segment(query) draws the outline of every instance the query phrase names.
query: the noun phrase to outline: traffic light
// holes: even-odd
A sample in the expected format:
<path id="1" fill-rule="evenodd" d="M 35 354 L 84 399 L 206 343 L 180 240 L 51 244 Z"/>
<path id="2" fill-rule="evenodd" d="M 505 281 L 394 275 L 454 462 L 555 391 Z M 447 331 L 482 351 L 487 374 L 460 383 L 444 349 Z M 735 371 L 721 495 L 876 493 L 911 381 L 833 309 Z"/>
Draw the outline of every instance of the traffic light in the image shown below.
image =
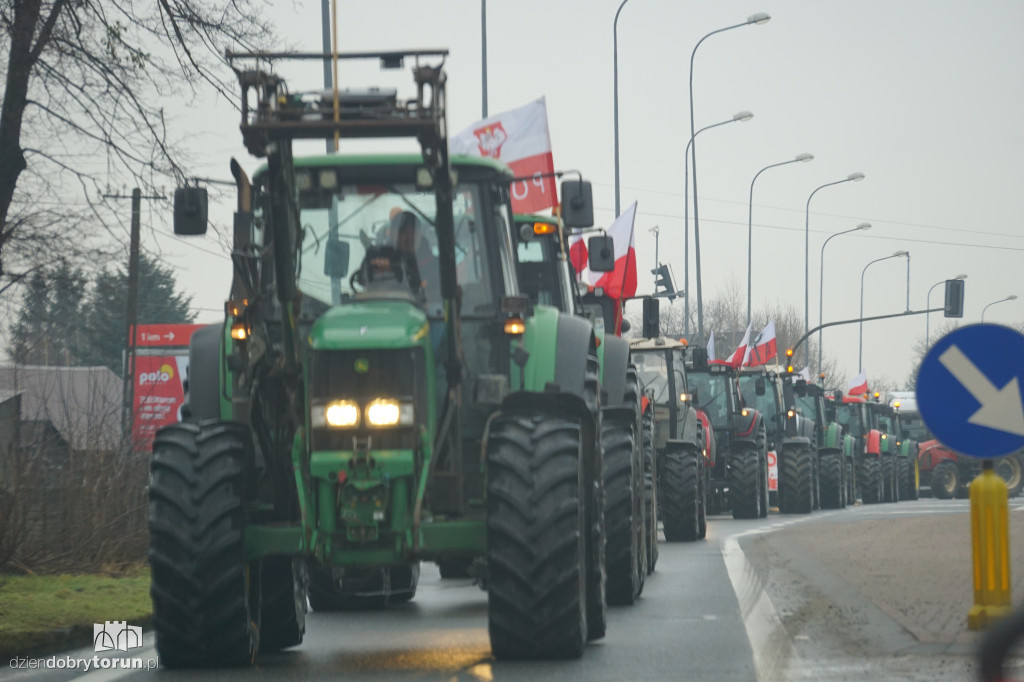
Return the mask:
<path id="1" fill-rule="evenodd" d="M 965 283 L 962 279 L 952 279 L 945 282 L 945 292 L 944 317 L 949 318 L 963 318 L 964 287 Z"/>
<path id="2" fill-rule="evenodd" d="M 655 293 L 666 292 L 670 301 L 676 297 L 675 287 L 674 287 L 668 265 L 664 264 L 659 266 L 651 271 L 655 276 Z"/>

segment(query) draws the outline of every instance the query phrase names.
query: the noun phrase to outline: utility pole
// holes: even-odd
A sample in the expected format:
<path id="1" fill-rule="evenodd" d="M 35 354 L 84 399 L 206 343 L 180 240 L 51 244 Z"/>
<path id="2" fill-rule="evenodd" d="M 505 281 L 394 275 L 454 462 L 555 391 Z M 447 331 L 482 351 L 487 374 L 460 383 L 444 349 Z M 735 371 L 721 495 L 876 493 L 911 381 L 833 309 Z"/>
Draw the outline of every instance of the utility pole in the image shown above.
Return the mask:
<path id="1" fill-rule="evenodd" d="M 134 422 L 133 416 L 135 361 L 136 357 L 135 330 L 137 326 L 138 311 L 139 265 L 141 218 L 141 200 L 145 198 L 151 200 L 162 200 L 166 198 L 158 194 L 143 196 L 137 187 L 132 190 L 131 195 L 119 195 L 105 194 L 103 198 L 116 199 L 131 199 L 131 220 L 126 311 L 126 351 L 122 390 L 122 432 L 126 443 L 131 447 Z"/>

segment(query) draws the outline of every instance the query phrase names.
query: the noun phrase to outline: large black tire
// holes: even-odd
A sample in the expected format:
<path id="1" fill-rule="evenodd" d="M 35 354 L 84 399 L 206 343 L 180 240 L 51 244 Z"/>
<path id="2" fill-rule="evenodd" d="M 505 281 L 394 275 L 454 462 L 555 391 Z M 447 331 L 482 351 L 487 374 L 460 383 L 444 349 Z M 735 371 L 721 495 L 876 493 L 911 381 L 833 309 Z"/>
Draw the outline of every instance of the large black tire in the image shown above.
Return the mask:
<path id="1" fill-rule="evenodd" d="M 342 595 L 340 586 L 333 580 L 331 569 L 323 566 L 314 559 L 310 558 L 307 561 L 307 570 L 309 578 L 309 589 L 308 598 L 310 607 L 316 612 L 328 612 L 341 610 L 346 607 L 346 602 Z"/>
<path id="2" fill-rule="evenodd" d="M 660 487 L 659 494 L 663 526 L 666 540 L 670 542 L 687 541 L 694 541 L 701 538 L 701 519 L 703 506 L 701 498 L 703 473 L 701 469 L 701 463 L 692 448 L 680 450 L 670 450 L 663 453 L 660 462 Z"/>
<path id="3" fill-rule="evenodd" d="M 244 547 L 246 474 L 251 462 L 252 446 L 248 429 L 240 424 L 217 422 L 171 424 L 160 430 L 154 440 L 149 495 L 151 590 L 157 653 L 166 667 L 204 667 L 224 665 L 251 665 L 259 648 L 260 614 L 260 562 L 247 563 Z"/>
<path id="4" fill-rule="evenodd" d="M 779 455 L 779 509 L 781 513 L 788 513 L 807 514 L 812 512 L 813 506 L 813 454 L 811 448 L 807 445 L 787 446 Z"/>
<path id="5" fill-rule="evenodd" d="M 648 410 L 643 415 L 642 421 L 643 435 L 644 470 L 644 492 L 646 536 L 647 567 L 648 574 L 654 572 L 659 552 L 658 541 L 657 489 L 656 482 L 658 473 L 656 469 L 657 457 L 654 449 L 653 422 L 652 411 Z"/>
<path id="6" fill-rule="evenodd" d="M 420 562 L 396 565 L 389 568 L 389 592 L 387 600 L 388 605 L 396 605 L 406 603 L 412 600 L 415 596 L 417 589 L 420 570 Z"/>
<path id="7" fill-rule="evenodd" d="M 637 455 L 633 421 L 629 419 L 614 418 L 604 415 L 602 422 L 602 438 L 604 462 L 604 511 L 606 539 L 607 601 L 608 605 L 631 605 L 640 592 L 643 584 L 641 578 L 643 520 L 642 515 L 642 491 L 640 473 L 637 469 Z"/>
<path id="8" fill-rule="evenodd" d="M 734 519 L 754 519 L 760 516 L 762 501 L 762 467 L 758 452 L 754 450 L 746 450 L 730 454 L 729 479 L 729 501 Z"/>
<path id="9" fill-rule="evenodd" d="M 606 634 L 608 609 L 606 595 L 607 574 L 606 569 L 606 522 L 604 514 L 604 477 L 603 447 L 601 442 L 602 422 L 600 374 L 600 364 L 596 353 L 588 354 L 584 380 L 584 399 L 594 421 L 594 446 L 587 459 L 587 453 L 582 454 L 585 460 L 583 466 L 583 488 L 591 493 L 583 498 L 586 506 L 585 511 L 586 568 L 586 595 L 587 639 L 592 640 L 603 638 Z"/>
<path id="10" fill-rule="evenodd" d="M 882 501 L 883 484 L 882 479 L 882 465 L 879 457 L 869 456 L 861 460 L 859 464 L 857 476 L 860 488 L 861 499 L 866 504 L 875 504 Z"/>
<path id="11" fill-rule="evenodd" d="M 1024 486 L 1024 467 L 1022 467 L 1022 454 L 1012 454 L 999 459 L 995 464 L 995 471 L 1006 481 L 1008 498 L 1012 499 L 1018 496 Z"/>
<path id="12" fill-rule="evenodd" d="M 553 416 L 505 414 L 493 419 L 487 446 L 487 501 L 488 623 L 493 656 L 498 659 L 579 658 L 588 640 L 587 597 L 587 548 L 586 505 L 581 428 L 578 423 Z"/>
<path id="13" fill-rule="evenodd" d="M 643 445 L 643 427 L 642 390 L 635 365 L 631 365 L 627 368 L 624 404 L 633 407 L 633 418 L 635 446 L 634 453 L 635 475 L 635 494 L 636 514 L 641 520 L 637 528 L 637 542 L 639 550 L 637 569 L 640 585 L 639 590 L 642 594 L 647 575 L 652 571 L 649 565 L 647 512 L 645 498 L 645 478 L 646 466 Z"/>
<path id="14" fill-rule="evenodd" d="M 911 482 L 908 475 L 913 473 L 909 471 L 907 459 L 899 455 L 896 460 L 896 495 L 897 501 L 903 501 L 911 499 L 910 494 L 910 489 Z"/>
<path id="15" fill-rule="evenodd" d="M 305 630 L 305 617 L 307 610 L 308 577 L 305 559 L 291 556 L 272 556 L 263 558 L 261 568 L 261 586 L 262 590 L 261 611 L 260 652 L 276 651 L 301 644 Z"/>
<path id="16" fill-rule="evenodd" d="M 853 458 L 844 454 L 843 457 L 845 461 L 846 485 L 846 504 L 853 507 L 856 503 L 858 498 L 858 479 L 855 466 L 854 467 Z"/>
<path id="17" fill-rule="evenodd" d="M 907 461 L 908 471 L 908 499 L 916 501 L 920 496 L 920 481 L 918 465 L 916 457 L 912 457 Z M 916 448 L 913 449 L 916 453 Z"/>
<path id="18" fill-rule="evenodd" d="M 886 503 L 895 502 L 893 491 L 893 483 L 896 475 L 894 458 L 889 455 L 882 455 L 881 462 L 881 473 L 883 484 L 883 494 L 882 501 Z"/>
<path id="19" fill-rule="evenodd" d="M 956 493 L 960 486 L 960 482 L 959 471 L 956 463 L 949 460 L 945 460 L 938 463 L 933 470 L 930 478 L 932 494 L 938 499 L 952 499 Z"/>
<path id="20" fill-rule="evenodd" d="M 826 452 L 820 456 L 820 485 L 821 505 L 822 509 L 839 509 L 843 507 L 845 496 L 843 474 L 844 465 L 841 453 L 835 452 Z"/>

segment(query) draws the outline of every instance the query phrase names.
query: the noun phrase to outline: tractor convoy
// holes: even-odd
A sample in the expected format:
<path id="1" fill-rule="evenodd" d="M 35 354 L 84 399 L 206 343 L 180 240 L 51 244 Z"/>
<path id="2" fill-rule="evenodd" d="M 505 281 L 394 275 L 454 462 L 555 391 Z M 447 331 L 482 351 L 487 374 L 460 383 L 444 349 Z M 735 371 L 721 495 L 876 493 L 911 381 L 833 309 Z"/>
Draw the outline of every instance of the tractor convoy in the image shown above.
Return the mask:
<path id="1" fill-rule="evenodd" d="M 739 369 L 708 359 L 706 351 L 660 333 L 657 298 L 645 298 L 642 333 L 627 341 L 623 300 L 582 284 L 569 256 L 569 240 L 594 226 L 590 183 L 564 180 L 555 216 L 514 215 L 509 167 L 488 158 L 449 155 L 444 49 L 336 56 L 341 59 L 378 59 L 385 69 L 414 61 L 415 96 L 402 100 L 395 90 L 295 92 L 279 75 L 262 69 L 266 54 L 228 53 L 241 87 L 241 134 L 247 151 L 266 162 L 251 177 L 232 159 L 236 191 L 230 287 L 223 322 L 204 327 L 192 336 L 183 420 L 157 432 L 151 463 L 149 520 L 154 630 L 161 662 L 170 668 L 252 664 L 257 654 L 301 644 L 306 612 L 382 608 L 415 599 L 422 561 L 437 563 L 442 578 L 471 577 L 486 592 L 490 648 L 497 659 L 576 658 L 607 632 L 607 606 L 634 604 L 658 560 L 659 531 L 670 542 L 705 539 L 708 514 L 730 513 L 737 519 L 764 518 L 773 503 L 785 514 L 916 497 L 919 482 L 939 496 L 960 495 L 973 470 L 923 433 L 910 408 L 831 395 L 775 366 Z M 293 156 L 294 141 L 413 137 L 419 153 Z M 186 186 L 175 193 L 174 233 L 199 236 L 207 232 L 206 190 Z M 589 271 L 615 269 L 611 236 L 591 236 Z M 1021 488 L 1021 459 L 1016 455 L 1001 467 Z"/>

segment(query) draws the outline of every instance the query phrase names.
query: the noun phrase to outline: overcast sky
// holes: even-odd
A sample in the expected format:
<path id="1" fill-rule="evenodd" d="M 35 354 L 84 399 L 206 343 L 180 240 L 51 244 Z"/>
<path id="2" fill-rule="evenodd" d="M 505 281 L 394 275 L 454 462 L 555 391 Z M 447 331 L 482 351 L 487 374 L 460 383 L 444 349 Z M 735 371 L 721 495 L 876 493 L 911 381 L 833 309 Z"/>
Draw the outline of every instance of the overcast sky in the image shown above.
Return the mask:
<path id="1" fill-rule="evenodd" d="M 751 180 L 760 169 L 807 151 L 815 161 L 769 169 L 756 181 L 753 206 L 753 305 L 784 303 L 804 311 L 804 207 L 813 189 L 860 171 L 867 179 L 826 188 L 814 194 L 810 214 L 810 326 L 818 322 L 819 252 L 827 236 L 869 221 L 873 229 L 832 239 L 825 253 L 825 321 L 858 317 L 861 271 L 868 262 L 903 249 L 910 251 L 910 307 L 923 310 L 930 285 L 966 272 L 965 322 L 979 321 L 983 306 L 1015 293 L 1021 298 L 989 308 L 985 321 L 1017 323 L 1024 319 L 1024 230 L 1020 224 L 1024 201 L 1024 128 L 1021 124 L 1024 4 L 1016 0 L 970 2 L 908 0 L 717 2 L 628 0 L 618 21 L 621 206 L 639 200 L 636 230 L 641 292 L 650 291 L 654 249 L 650 226 L 661 226 L 661 261 L 671 263 L 678 279 L 683 279 L 683 151 L 689 136 L 689 54 L 703 35 L 766 11 L 772 20 L 711 36 L 698 49 L 693 73 L 696 128 L 726 120 L 742 109 L 754 112 L 754 119 L 706 131 L 697 139 L 704 299 L 732 285 L 746 292 L 748 202 Z M 487 5 L 488 107 L 492 115 L 546 95 L 555 167 L 579 169 L 594 183 L 597 224 L 606 225 L 614 218 L 613 161 L 613 19 L 620 0 L 490 0 Z M 448 47 L 449 125 L 453 134 L 481 117 L 481 21 L 479 0 L 340 1 L 340 46 L 346 51 Z M 231 275 L 224 250 L 213 237 L 186 242 L 150 232 L 145 238 L 174 264 L 203 321 L 219 319 Z M 234 154 L 250 172 L 259 164 L 242 148 L 237 115 L 225 103 L 212 101 L 179 116 L 178 123 L 191 129 L 201 163 L 195 174 L 228 178 L 228 158 Z M 925 335 L 925 316 L 865 324 L 864 365 L 868 375 L 903 381 L 910 368 L 912 346 Z M 893 258 L 870 266 L 864 292 L 864 315 L 902 312 L 907 304 L 907 259 Z M 309 1 L 281 7 L 278 23 L 283 39 L 301 50 L 320 50 L 320 2 Z M 342 64 L 343 86 L 389 85 L 409 95 L 412 75 Z M 825 331 L 825 352 L 837 358 L 850 378 L 857 372 L 857 326 Z M 306 62 L 304 70 L 288 69 L 293 89 L 318 86 L 322 69 Z M 233 198 L 226 195 L 211 208 L 214 218 L 228 224 Z M 365 144 L 343 142 L 342 151 L 367 149 Z M 941 306 L 942 287 L 935 288 L 931 305 Z M 931 316 L 932 334 L 943 322 L 941 314 Z"/>

